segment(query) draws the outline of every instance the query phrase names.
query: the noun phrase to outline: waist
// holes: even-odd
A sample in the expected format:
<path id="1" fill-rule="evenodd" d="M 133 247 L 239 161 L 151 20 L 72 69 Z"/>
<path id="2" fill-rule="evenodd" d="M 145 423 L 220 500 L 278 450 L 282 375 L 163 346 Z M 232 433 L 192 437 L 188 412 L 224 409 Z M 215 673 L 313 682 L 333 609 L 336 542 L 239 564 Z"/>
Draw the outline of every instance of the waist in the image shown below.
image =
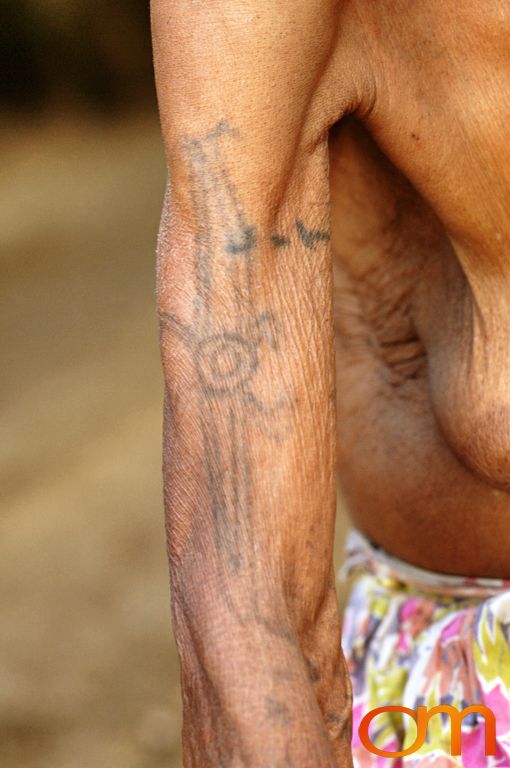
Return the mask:
<path id="1" fill-rule="evenodd" d="M 358 571 L 369 572 L 383 580 L 392 580 L 399 584 L 405 585 L 427 593 L 446 595 L 461 598 L 474 598 L 485 599 L 510 590 L 510 579 L 488 578 L 447 574 L 418 567 L 397 558 L 371 542 L 357 530 L 353 529 L 349 532 L 346 543 L 344 564 L 339 574 L 341 579 Z"/>

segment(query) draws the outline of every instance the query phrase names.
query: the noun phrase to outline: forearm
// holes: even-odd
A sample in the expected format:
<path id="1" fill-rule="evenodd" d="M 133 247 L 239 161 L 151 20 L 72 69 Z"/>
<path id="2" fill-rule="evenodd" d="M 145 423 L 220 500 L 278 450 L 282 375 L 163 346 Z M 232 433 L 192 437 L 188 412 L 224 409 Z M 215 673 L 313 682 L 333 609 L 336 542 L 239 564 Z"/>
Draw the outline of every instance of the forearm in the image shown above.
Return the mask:
<path id="1" fill-rule="evenodd" d="M 292 207 L 311 208 L 303 189 L 295 191 L 278 215 L 258 223 L 235 193 L 224 145 L 243 150 L 242 141 L 232 135 L 218 135 L 211 150 L 201 141 L 202 163 L 189 158 L 190 182 L 179 194 L 188 206 L 185 213 L 168 203 L 168 229 L 161 228 L 158 287 L 163 363 L 166 377 L 169 439 L 166 456 L 168 514 L 180 545 L 171 553 L 181 566 L 188 552 L 209 557 L 208 567 L 229 585 L 228 593 L 253 587 L 253 578 L 278 582 L 289 599 L 299 596 L 299 605 L 316 605 L 317 594 L 307 595 L 309 579 L 299 574 L 312 562 L 321 582 L 329 584 L 335 499 L 334 368 L 331 311 L 331 286 L 326 201 L 314 205 L 314 222 L 303 223 Z M 260 574 L 252 569 L 261 556 L 268 569 Z"/>
<path id="2" fill-rule="evenodd" d="M 234 765 L 266 765 L 284 756 L 288 741 L 301 765 L 334 765 L 328 737 L 347 754 L 347 691 L 340 658 L 338 619 L 332 577 L 332 549 L 335 501 L 334 382 L 327 200 L 307 199 L 307 191 L 295 180 L 278 215 L 254 220 L 234 193 L 227 157 L 238 137 L 220 132 L 214 151 L 197 138 L 189 159 L 189 185 L 179 190 L 180 206 L 169 210 L 160 243 L 159 298 L 167 397 L 165 481 L 176 634 L 180 639 L 184 683 L 193 681 L 186 702 L 185 738 L 194 747 L 226 729 L 231 750 L 238 739 L 250 756 L 245 762 L 240 751 Z M 319 151 L 299 178 L 308 178 L 324 160 Z M 312 208 L 315 220 L 303 221 Z M 194 163 L 200 145 L 201 163 Z M 199 228 L 207 220 L 207 233 Z M 231 721 L 239 725 L 233 735 Z"/>

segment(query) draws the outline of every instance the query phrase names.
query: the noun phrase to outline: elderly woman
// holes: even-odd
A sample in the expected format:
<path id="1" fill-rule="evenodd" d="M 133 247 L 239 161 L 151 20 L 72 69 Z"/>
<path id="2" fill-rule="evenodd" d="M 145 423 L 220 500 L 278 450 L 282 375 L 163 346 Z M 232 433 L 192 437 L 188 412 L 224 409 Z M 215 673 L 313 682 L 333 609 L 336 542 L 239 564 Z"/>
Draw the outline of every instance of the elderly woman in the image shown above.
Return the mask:
<path id="1" fill-rule="evenodd" d="M 440 719 L 430 721 L 429 738 L 409 759 L 414 767 L 510 765 L 510 680 L 508 579 L 510 575 L 510 170 L 510 9 L 504 1 L 402 0 L 152 0 L 157 87 L 170 181 L 161 224 L 158 266 L 158 302 L 165 383 L 165 496 L 175 632 L 182 662 L 184 763 L 187 768 L 321 768 L 393 764 L 367 751 L 358 740 L 358 724 L 376 706 L 489 705 L 497 721 L 497 758 L 483 753 L 483 720 L 472 714 L 463 723 L 464 758 L 450 757 L 449 730 Z M 344 626 L 342 654 L 332 563 L 336 470 L 357 532 L 350 539 L 347 567 L 358 572 Z M 391 752 L 402 750 L 415 739 L 409 721 L 390 714 L 375 723 L 374 743 Z"/>

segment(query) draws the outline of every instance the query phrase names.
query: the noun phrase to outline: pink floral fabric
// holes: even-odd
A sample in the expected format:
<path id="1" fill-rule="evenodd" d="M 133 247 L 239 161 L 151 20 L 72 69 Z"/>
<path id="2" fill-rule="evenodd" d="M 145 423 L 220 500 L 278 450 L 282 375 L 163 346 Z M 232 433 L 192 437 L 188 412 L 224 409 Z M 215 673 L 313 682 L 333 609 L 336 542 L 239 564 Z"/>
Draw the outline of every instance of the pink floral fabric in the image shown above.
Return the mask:
<path id="1" fill-rule="evenodd" d="M 357 532 L 353 532 L 347 542 L 347 561 L 342 573 L 357 573 L 344 618 L 342 644 L 353 686 L 353 758 L 355 768 L 433 768 L 510 768 L 510 581 L 466 578 L 432 573 L 402 562 L 376 548 Z M 379 757 L 366 750 L 360 742 L 358 731 L 363 716 L 375 708 L 395 704 L 413 709 L 448 704 L 459 710 L 471 705 L 484 705 L 492 710 L 496 719 L 497 755 L 485 756 L 485 720 L 476 713 L 465 716 L 462 726 L 462 755 L 456 758 L 450 754 L 450 723 L 446 716 L 437 714 L 430 720 L 425 743 L 414 754 L 401 758 Z M 402 751 L 414 742 L 416 734 L 414 720 L 400 713 L 384 713 L 374 720 L 371 735 L 374 744 L 386 751 Z"/>

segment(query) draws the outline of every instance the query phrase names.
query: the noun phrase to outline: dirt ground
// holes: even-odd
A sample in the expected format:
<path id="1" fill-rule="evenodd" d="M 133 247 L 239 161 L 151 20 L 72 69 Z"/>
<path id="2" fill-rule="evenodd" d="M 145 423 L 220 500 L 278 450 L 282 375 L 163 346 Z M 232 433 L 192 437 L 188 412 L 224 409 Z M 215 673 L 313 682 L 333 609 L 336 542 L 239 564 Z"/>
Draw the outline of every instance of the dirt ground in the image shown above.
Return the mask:
<path id="1" fill-rule="evenodd" d="M 179 670 L 170 628 L 168 583 L 162 520 L 160 461 L 162 384 L 158 356 L 153 283 L 154 248 L 165 175 L 157 123 L 151 118 L 106 127 L 62 120 L 30 128 L 0 128 L 5 149 L 0 164 L 1 326 L 4 334 L 3 441 L 1 445 L 0 590 L 2 621 L 0 632 L 0 765 L 4 768 L 173 768 L 180 766 Z"/>

